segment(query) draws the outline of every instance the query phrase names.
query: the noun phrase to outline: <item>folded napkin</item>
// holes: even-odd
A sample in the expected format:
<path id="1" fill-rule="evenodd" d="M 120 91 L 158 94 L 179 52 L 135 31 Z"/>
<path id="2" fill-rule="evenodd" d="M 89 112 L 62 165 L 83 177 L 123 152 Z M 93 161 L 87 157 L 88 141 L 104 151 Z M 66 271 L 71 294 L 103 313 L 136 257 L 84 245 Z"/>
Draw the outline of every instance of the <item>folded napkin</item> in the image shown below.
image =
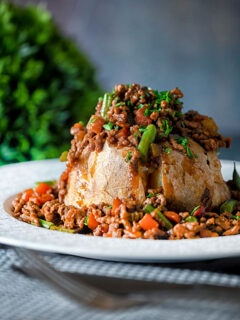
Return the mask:
<path id="1" fill-rule="evenodd" d="M 1 247 L 0 252 L 0 320 L 11 319 L 18 320 L 27 319 L 58 319 L 118 319 L 171 319 L 192 319 L 196 320 L 217 319 L 231 320 L 239 318 L 240 306 L 229 299 L 227 295 L 224 303 L 212 300 L 207 296 L 200 300 L 193 296 L 186 299 L 184 292 L 181 298 L 175 299 L 168 297 L 163 302 L 159 300 L 159 304 L 131 308 L 126 310 L 109 311 L 95 310 L 74 302 L 55 291 L 45 283 L 37 279 L 31 278 L 17 271 L 16 267 L 20 267 L 22 262 L 11 247 Z M 76 274 L 90 278 L 93 275 L 97 286 L 97 278 L 103 279 L 106 289 L 114 279 L 114 286 L 123 285 L 123 281 L 136 280 L 141 281 L 141 291 L 146 287 L 146 283 L 154 283 L 160 291 L 162 283 L 191 284 L 203 284 L 219 286 L 219 290 L 226 290 L 221 285 L 231 288 L 235 287 L 240 288 L 240 259 L 224 259 L 206 262 L 167 264 L 153 264 L 125 263 L 96 260 L 57 254 L 43 254 L 44 258 L 55 268 L 60 271 Z"/>

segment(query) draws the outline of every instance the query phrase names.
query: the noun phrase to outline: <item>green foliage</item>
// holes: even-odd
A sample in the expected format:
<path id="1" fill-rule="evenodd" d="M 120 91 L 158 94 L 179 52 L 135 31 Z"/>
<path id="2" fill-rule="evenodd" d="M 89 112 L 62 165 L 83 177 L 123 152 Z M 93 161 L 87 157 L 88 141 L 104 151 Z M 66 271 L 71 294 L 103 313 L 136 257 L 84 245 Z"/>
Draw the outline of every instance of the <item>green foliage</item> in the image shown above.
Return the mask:
<path id="1" fill-rule="evenodd" d="M 94 77 L 95 72 L 85 55 L 81 53 L 72 41 L 60 34 L 51 17 L 50 13 L 41 7 L 31 6 L 24 8 L 5 2 L 0 2 L 0 164 L 21 161 L 58 157 L 63 150 L 67 148 L 70 140 L 69 130 L 72 124 L 80 120 L 86 121 L 93 110 L 98 96 L 102 93 Z"/>

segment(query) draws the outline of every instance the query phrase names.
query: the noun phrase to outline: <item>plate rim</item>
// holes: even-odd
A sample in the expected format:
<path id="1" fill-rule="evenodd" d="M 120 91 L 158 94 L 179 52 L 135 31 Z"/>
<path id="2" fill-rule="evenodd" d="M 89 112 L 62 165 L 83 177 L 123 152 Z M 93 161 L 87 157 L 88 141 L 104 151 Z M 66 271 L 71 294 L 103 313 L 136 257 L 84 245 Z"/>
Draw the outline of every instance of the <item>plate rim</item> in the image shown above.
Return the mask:
<path id="1" fill-rule="evenodd" d="M 237 241 L 240 241 L 240 235 L 224 237 L 196 239 L 187 239 L 170 241 L 166 240 L 136 239 L 130 239 L 108 238 L 75 234 L 76 235 L 58 232 L 36 227 L 17 220 L 4 210 L 4 206 L 5 196 L 0 201 L 0 243 L 12 246 L 19 246 L 40 251 L 67 254 L 104 260 L 138 262 L 168 262 L 191 261 L 213 259 L 240 256 L 240 249 L 237 245 Z M 44 164 L 49 164 L 48 168 L 56 166 L 63 167 L 59 163 L 59 159 L 49 159 L 45 160 L 30 161 L 6 165 L 0 167 L 0 171 L 4 172 L 11 171 L 16 171 L 20 166 L 23 172 L 27 166 L 29 171 L 36 170 L 40 166 L 44 172 Z M 50 239 L 50 243 L 45 242 L 39 243 L 39 240 L 35 242 L 32 240 L 15 237 L 10 233 L 3 234 L 1 226 L 3 225 L 14 226 L 20 233 L 23 229 L 25 234 L 39 235 L 45 238 Z M 233 165 L 234 160 L 221 160 L 222 167 Z M 60 238 L 64 238 L 66 245 L 62 247 L 56 243 Z M 7 187 L 6 183 L 0 182 L 0 190 Z M 77 237 L 77 242 L 79 246 L 73 245 Z M 5 193 L 9 197 L 10 192 L 8 189 Z M 238 167 L 240 167 L 240 162 L 235 161 Z M 219 250 L 213 250 L 213 244 Z M 207 250 L 201 250 L 204 246 Z M 67 247 L 71 244 L 74 247 Z M 140 245 L 143 251 L 139 250 Z"/>

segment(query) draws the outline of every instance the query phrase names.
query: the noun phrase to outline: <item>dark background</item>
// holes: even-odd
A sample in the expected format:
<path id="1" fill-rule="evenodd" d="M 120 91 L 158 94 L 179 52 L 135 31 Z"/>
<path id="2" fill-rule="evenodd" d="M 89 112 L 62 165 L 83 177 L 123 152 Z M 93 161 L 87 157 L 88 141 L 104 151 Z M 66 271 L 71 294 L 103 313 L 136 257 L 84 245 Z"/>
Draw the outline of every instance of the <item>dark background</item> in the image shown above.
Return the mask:
<path id="1" fill-rule="evenodd" d="M 105 90 L 110 90 L 117 83 L 138 83 L 162 90 L 170 89 L 178 86 L 184 93 L 184 109 L 196 109 L 200 112 L 214 117 L 221 133 L 227 136 L 233 136 L 232 150 L 222 150 L 220 157 L 225 158 L 240 160 L 240 112 L 239 108 L 240 60 L 240 1 L 236 0 L 204 0 L 169 0 L 50 0 L 46 1 L 30 1 L 34 3 L 44 3 L 51 12 L 64 33 L 75 39 L 78 44 L 89 56 L 98 69 L 98 78 Z M 25 0 L 13 1 L 23 5 L 30 2 Z"/>

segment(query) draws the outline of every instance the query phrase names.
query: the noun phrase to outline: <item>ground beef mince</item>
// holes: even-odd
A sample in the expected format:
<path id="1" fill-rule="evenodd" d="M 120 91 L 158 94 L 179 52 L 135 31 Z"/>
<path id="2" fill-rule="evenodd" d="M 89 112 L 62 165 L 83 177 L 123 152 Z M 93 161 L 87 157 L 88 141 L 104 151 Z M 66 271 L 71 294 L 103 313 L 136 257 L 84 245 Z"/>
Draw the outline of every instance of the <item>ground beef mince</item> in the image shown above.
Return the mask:
<path id="1" fill-rule="evenodd" d="M 158 91 L 138 84 L 126 85 L 116 85 L 112 93 L 108 93 L 98 100 L 95 114 L 91 116 L 86 128 L 81 122 L 74 124 L 70 131 L 73 136 L 70 149 L 67 154 L 66 169 L 61 176 L 57 184 L 49 182 L 42 182 L 34 188 L 26 190 L 17 196 L 12 203 L 14 217 L 20 220 L 39 227 L 46 227 L 50 229 L 97 236 L 112 237 L 177 240 L 234 235 L 240 233 L 240 191 L 235 188 L 234 181 L 230 181 L 228 185 L 233 199 L 231 203 L 232 207 L 227 206 L 218 208 L 212 212 L 208 212 L 210 205 L 209 189 L 204 192 L 201 203 L 191 212 L 177 212 L 169 211 L 167 202 L 162 187 L 146 190 L 145 201 L 141 204 L 137 203 L 133 195 L 124 200 L 114 199 L 112 207 L 105 203 L 92 204 L 87 207 L 77 207 L 65 204 L 64 200 L 67 193 L 69 174 L 71 170 L 78 162 L 84 150 L 101 152 L 106 141 L 111 146 L 118 148 L 133 147 L 130 164 L 133 170 L 137 170 L 139 161 L 142 161 L 138 145 L 148 125 L 154 125 L 156 132 L 156 137 L 149 150 L 146 166 L 150 173 L 152 168 L 158 168 L 160 161 L 162 149 L 166 152 L 171 149 L 175 149 L 193 158 L 187 144 L 189 138 L 194 140 L 203 147 L 206 152 L 216 150 L 221 147 L 230 148 L 231 139 L 222 137 L 218 132 L 218 128 L 213 119 L 200 114 L 195 111 L 182 112 L 182 101 L 183 93 L 178 88 L 168 91 Z M 201 210 L 201 214 L 196 214 L 197 210 Z"/>

